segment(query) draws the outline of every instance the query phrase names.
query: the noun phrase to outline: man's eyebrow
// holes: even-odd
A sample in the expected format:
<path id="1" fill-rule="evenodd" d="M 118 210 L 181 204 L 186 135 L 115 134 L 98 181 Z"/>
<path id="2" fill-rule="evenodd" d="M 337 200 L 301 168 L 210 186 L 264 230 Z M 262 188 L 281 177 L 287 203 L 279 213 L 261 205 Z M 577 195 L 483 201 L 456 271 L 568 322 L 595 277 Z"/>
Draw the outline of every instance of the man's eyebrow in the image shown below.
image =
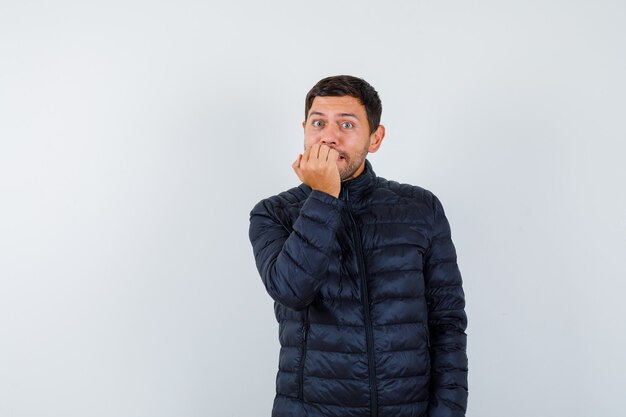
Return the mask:
<path id="1" fill-rule="evenodd" d="M 359 118 L 356 114 L 350 113 L 340 113 L 336 115 L 340 117 L 349 117 L 359 120 Z M 311 111 L 309 114 L 309 116 L 319 116 L 326 117 L 326 114 L 323 113 L 318 111 Z"/>

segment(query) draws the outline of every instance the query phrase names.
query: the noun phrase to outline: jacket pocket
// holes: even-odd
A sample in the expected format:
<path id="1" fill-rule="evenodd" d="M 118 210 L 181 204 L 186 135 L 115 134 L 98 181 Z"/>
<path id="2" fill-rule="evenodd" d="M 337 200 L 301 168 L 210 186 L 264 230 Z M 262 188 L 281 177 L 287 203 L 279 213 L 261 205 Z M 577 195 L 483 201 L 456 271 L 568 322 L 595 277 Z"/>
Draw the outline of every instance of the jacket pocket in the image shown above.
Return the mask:
<path id="1" fill-rule="evenodd" d="M 430 348 L 430 340 L 429 329 L 427 324 L 422 324 L 424 331 L 426 344 L 428 348 L 429 350 Z"/>
<path id="2" fill-rule="evenodd" d="M 310 326 L 308 321 L 304 321 L 302 333 L 303 331 L 301 346 L 301 351 L 299 369 L 299 388 L 298 397 L 300 400 L 304 400 L 304 372 L 306 360 L 307 350 L 307 343 L 309 328 Z"/>
<path id="3" fill-rule="evenodd" d="M 430 339 L 429 329 L 427 324 L 422 324 L 424 331 L 426 347 L 425 352 L 426 350 L 426 365 L 427 367 L 426 371 L 430 374 L 432 373 L 430 367 L 431 369 L 431 361 L 430 354 L 431 350 Z"/>

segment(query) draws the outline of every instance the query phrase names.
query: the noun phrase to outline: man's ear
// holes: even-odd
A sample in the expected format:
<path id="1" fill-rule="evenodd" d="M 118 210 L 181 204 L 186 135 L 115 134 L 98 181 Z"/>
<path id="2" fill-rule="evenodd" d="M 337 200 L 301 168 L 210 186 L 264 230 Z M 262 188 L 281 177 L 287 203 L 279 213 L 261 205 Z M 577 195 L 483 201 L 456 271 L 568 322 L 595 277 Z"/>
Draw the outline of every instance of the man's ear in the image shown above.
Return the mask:
<path id="1" fill-rule="evenodd" d="M 368 149 L 368 153 L 373 153 L 377 151 L 380 147 L 385 135 L 385 128 L 383 125 L 379 125 L 377 129 L 370 135 L 370 143 Z"/>
<path id="2" fill-rule="evenodd" d="M 302 127 L 305 128 L 306 124 L 306 120 L 305 119 L 302 123 Z"/>

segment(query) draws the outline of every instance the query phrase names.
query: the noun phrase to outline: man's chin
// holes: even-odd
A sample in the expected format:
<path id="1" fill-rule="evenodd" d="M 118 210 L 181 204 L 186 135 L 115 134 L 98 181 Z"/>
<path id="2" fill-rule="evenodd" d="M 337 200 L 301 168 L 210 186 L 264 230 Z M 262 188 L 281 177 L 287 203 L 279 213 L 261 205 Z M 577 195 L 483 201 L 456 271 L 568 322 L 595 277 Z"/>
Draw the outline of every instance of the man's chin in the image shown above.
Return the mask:
<path id="1" fill-rule="evenodd" d="M 341 182 L 344 182 L 353 179 L 357 170 L 358 169 L 354 169 L 350 170 L 346 169 L 342 170 L 340 169 L 339 171 Z"/>

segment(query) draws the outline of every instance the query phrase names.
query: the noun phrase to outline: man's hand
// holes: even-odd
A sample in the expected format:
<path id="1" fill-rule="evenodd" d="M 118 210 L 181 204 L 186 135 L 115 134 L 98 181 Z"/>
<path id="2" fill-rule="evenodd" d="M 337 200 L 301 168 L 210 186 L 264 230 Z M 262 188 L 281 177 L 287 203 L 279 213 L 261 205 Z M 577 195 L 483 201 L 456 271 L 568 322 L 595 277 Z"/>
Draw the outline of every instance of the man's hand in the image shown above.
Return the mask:
<path id="1" fill-rule="evenodd" d="M 321 191 L 331 195 L 337 198 L 340 192 L 341 184 L 339 171 L 336 162 L 339 156 L 337 151 L 323 144 L 315 144 L 305 149 L 304 154 L 300 154 L 292 166 L 295 172 L 301 181 L 315 190 Z"/>

